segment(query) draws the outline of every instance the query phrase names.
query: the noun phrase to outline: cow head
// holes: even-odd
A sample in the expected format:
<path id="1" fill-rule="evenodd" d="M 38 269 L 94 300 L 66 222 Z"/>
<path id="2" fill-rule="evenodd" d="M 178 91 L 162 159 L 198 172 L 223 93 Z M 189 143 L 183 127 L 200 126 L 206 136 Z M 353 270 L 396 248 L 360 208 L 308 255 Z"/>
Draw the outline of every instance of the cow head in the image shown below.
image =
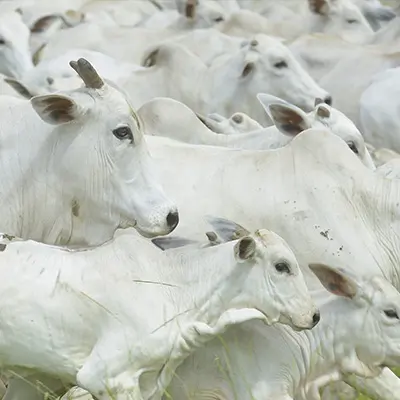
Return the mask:
<path id="1" fill-rule="evenodd" d="M 233 240 L 237 240 L 234 246 L 234 258 L 246 268 L 250 268 L 248 277 L 243 284 L 241 293 L 236 300 L 238 307 L 256 308 L 265 316 L 268 323 L 280 322 L 290 325 L 296 330 L 311 329 L 319 322 L 320 318 L 319 312 L 311 298 L 298 263 L 293 253 L 287 244 L 281 237 L 270 231 L 261 229 L 252 234 L 241 226 L 227 219 L 209 216 L 206 218 L 224 243 Z"/>
<path id="2" fill-rule="evenodd" d="M 321 97 L 328 103 L 332 102 L 330 95 L 314 81 L 311 77 L 301 66 L 289 49 L 280 41 L 262 34 L 257 34 L 249 45 L 249 49 L 243 63 L 241 78 L 241 88 L 238 90 L 247 92 L 249 101 L 255 101 L 256 94 L 260 92 L 268 93 L 281 98 L 303 109 L 307 112 L 313 110 L 315 97 Z M 258 103 L 253 106 L 258 109 Z"/>
<path id="3" fill-rule="evenodd" d="M 311 24 L 310 29 L 314 32 L 321 32 L 329 34 L 337 35 L 348 41 L 355 42 L 365 42 L 371 38 L 373 31 L 371 27 L 362 12 L 352 0 L 308 0 L 311 19 Z"/>
<path id="4" fill-rule="evenodd" d="M 334 344 L 336 357 L 340 364 L 341 372 L 347 374 L 354 373 L 363 376 L 375 376 L 380 373 L 383 366 L 398 366 L 400 362 L 400 293 L 385 279 L 381 276 L 376 276 L 366 279 L 355 275 L 348 271 L 338 270 L 319 264 L 311 264 L 310 268 L 318 277 L 325 288 L 334 295 L 344 298 L 334 302 L 331 306 L 336 308 L 329 313 L 336 315 L 336 329 L 346 336 Z"/>
<path id="5" fill-rule="evenodd" d="M 54 173 L 63 184 L 63 195 L 70 199 L 72 212 L 76 226 L 86 223 L 99 224 L 108 232 L 110 237 L 116 228 L 133 226 L 144 236 L 154 236 L 170 233 L 178 224 L 178 213 L 175 206 L 165 195 L 161 186 L 155 177 L 152 162 L 143 136 L 142 123 L 123 92 L 111 82 L 105 82 L 86 59 L 80 59 L 69 64 L 75 70 L 84 82 L 85 86 L 77 90 L 37 96 L 30 100 L 35 111 L 44 122 L 55 126 L 52 136 L 57 143 L 51 151 L 58 152 Z"/>

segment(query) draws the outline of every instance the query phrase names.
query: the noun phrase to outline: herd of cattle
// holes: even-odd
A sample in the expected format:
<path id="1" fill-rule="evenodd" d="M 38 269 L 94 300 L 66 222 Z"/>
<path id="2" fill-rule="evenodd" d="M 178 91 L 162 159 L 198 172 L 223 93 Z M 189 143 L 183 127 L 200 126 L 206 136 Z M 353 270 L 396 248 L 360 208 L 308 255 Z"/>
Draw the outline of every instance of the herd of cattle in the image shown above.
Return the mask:
<path id="1" fill-rule="evenodd" d="M 365 0 L 0 0 L 0 344 L 1 394 L 4 400 L 86 399 L 109 400 L 329 400 L 344 395 L 354 400 L 360 391 L 375 400 L 400 400 L 400 380 L 392 370 L 400 365 L 400 5 Z"/>

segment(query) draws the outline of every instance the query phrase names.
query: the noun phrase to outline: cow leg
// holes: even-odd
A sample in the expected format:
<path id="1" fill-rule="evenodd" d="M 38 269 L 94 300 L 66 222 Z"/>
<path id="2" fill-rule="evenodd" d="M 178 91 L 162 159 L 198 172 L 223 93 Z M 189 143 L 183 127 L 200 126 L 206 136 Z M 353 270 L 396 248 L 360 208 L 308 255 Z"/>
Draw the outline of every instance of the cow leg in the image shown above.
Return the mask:
<path id="1" fill-rule="evenodd" d="M 78 386 L 92 394 L 98 400 L 144 400 L 141 393 L 139 385 L 139 379 L 144 369 L 140 367 L 149 361 L 143 358 L 149 353 L 144 351 L 144 357 L 140 351 L 141 347 L 132 350 L 130 344 L 138 341 L 133 337 L 129 337 L 123 330 L 118 332 L 114 332 L 100 340 L 93 349 L 91 354 L 77 374 L 76 379 Z M 123 343 L 127 343 L 126 347 Z"/>

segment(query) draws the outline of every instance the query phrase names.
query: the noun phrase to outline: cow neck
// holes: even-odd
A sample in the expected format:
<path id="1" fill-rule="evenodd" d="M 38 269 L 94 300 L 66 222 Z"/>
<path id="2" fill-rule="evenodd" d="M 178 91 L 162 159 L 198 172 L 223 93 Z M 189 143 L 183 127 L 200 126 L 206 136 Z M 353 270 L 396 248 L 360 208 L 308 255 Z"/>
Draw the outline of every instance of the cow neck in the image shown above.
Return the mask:
<path id="1" fill-rule="evenodd" d="M 187 296 L 196 307 L 191 313 L 190 319 L 194 318 L 198 321 L 206 322 L 211 324 L 216 322 L 222 312 L 227 310 L 229 306 L 242 307 L 247 306 L 240 304 L 240 295 L 245 280 L 251 270 L 250 261 L 246 262 L 238 263 L 234 256 L 234 241 L 216 246 L 188 252 L 178 253 L 169 256 L 170 262 L 175 266 L 170 270 L 174 271 L 173 276 L 169 275 L 172 280 L 179 282 L 185 292 L 184 295 Z M 189 280 L 192 284 L 188 285 Z"/>

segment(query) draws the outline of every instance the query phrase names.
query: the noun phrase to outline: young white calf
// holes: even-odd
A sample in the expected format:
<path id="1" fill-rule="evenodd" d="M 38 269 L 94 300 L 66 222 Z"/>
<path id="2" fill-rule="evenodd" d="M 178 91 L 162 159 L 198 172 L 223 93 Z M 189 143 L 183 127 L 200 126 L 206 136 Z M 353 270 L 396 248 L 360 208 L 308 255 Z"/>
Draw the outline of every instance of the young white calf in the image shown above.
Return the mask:
<path id="1" fill-rule="evenodd" d="M 31 241 L 18 240 L 4 234 L 0 246 L 0 291 L 7 294 L 0 308 L 0 364 L 3 370 L 21 377 L 28 383 L 14 387 L 12 378 L 8 390 L 8 398 L 36 398 L 35 380 L 43 381 L 53 392 L 62 391 L 63 384 L 77 385 L 87 390 L 99 400 L 159 399 L 172 378 L 176 368 L 193 350 L 224 331 L 230 325 L 258 318 L 268 324 L 283 322 L 298 330 L 314 328 L 320 317 L 307 289 L 301 271 L 292 251 L 279 236 L 269 231 L 261 229 L 252 234 L 248 234 L 235 241 L 185 254 L 166 254 L 132 230 L 119 230 L 112 241 L 98 247 L 73 251 Z"/>
<path id="2" fill-rule="evenodd" d="M 118 227 L 134 226 L 142 235 L 153 236 L 170 233 L 178 223 L 178 213 L 175 206 L 166 196 L 156 178 L 143 135 L 141 122 L 125 96 L 116 86 L 103 81 L 87 60 L 81 59 L 70 64 L 85 83 L 85 87 L 72 91 L 33 97 L 30 101 L 4 96 L 0 97 L 0 169 L 2 173 L 0 196 L 0 204 L 4 212 L 1 219 L 0 228 L 8 233 L 53 244 L 84 245 L 96 245 L 110 239 Z"/>
<path id="3" fill-rule="evenodd" d="M 205 117 L 200 115 L 197 116 L 204 124 L 214 132 L 228 135 L 249 132 L 262 129 L 262 125 L 244 113 L 236 112 L 228 118 L 226 118 L 219 114 L 215 113 L 210 114 Z"/>
<path id="4" fill-rule="evenodd" d="M 145 133 L 150 135 L 163 136 L 193 144 L 200 144 L 244 149 L 263 150 L 280 148 L 286 145 L 298 134 L 311 127 L 328 129 L 344 140 L 359 159 L 370 169 L 376 169 L 361 134 L 352 122 L 342 113 L 317 99 L 314 110 L 307 114 L 297 107 L 273 96 L 260 93 L 257 97 L 275 126 L 255 130 L 250 132 L 227 135 L 221 135 L 209 129 L 211 123 L 211 128 L 215 126 L 210 120 L 196 115 L 193 111 L 180 102 L 167 98 L 157 98 L 143 105 L 138 112 L 143 121 Z"/>
<path id="5" fill-rule="evenodd" d="M 221 338 L 217 338 L 188 358 L 176 371 L 176 377 L 167 391 L 174 400 L 191 399 L 203 399 L 207 396 L 223 399 L 237 398 L 243 400 L 249 399 L 300 400 L 320 400 L 318 389 L 332 379 L 340 379 L 343 375 L 354 374 L 365 377 L 373 377 L 379 374 L 384 366 L 400 366 L 400 293 L 386 280 L 380 276 L 365 279 L 318 264 L 312 264 L 311 268 L 319 277 L 325 288 L 338 297 L 326 299 L 326 295 L 321 296 L 321 323 L 309 332 L 295 332 L 282 325 L 265 328 L 256 321 L 249 322 L 230 328 Z"/>

